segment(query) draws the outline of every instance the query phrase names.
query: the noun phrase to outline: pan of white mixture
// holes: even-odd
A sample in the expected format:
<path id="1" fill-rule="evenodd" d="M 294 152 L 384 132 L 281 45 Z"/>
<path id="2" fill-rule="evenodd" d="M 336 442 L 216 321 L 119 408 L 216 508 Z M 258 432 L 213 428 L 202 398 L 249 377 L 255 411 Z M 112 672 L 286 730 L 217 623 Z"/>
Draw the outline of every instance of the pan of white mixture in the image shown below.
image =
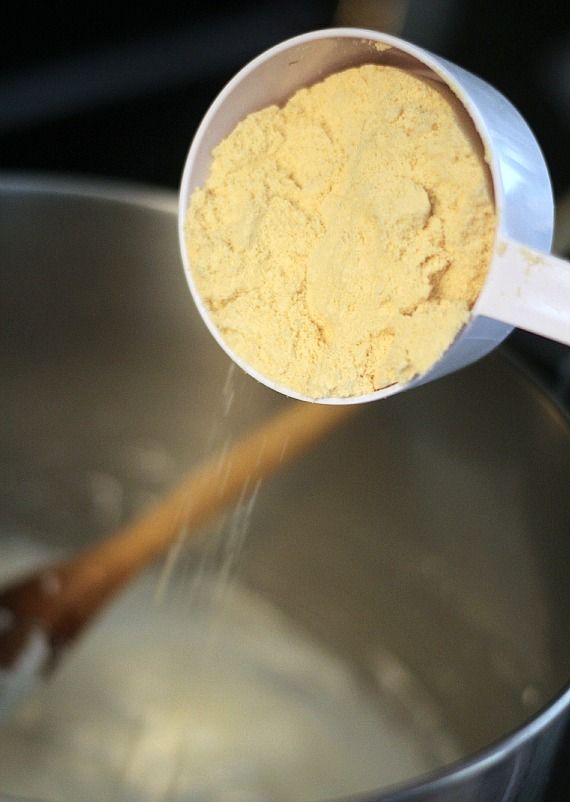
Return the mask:
<path id="1" fill-rule="evenodd" d="M 570 537 L 570 428 L 560 409 L 501 352 L 452 376 L 364 408 L 347 425 L 192 541 L 179 546 L 119 597 L 63 658 L 56 671 L 0 730 L 0 796 L 56 802 L 309 802 L 335 799 L 444 801 L 538 800 L 548 782 L 570 707 Z M 238 371 L 212 340 L 190 301 L 178 255 L 175 195 L 120 186 L 5 176 L 0 181 L 1 286 L 0 301 L 0 584 L 33 567 L 97 540 L 169 488 L 191 467 L 288 401 Z"/>

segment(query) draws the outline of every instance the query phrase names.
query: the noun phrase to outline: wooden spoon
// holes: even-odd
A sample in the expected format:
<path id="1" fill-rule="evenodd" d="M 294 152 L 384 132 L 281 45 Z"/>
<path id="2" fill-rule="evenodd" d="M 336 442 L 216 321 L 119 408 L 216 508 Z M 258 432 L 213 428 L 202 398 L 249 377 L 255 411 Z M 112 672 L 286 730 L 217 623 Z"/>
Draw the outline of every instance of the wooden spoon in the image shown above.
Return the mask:
<path id="1" fill-rule="evenodd" d="M 8 713 L 20 699 L 28 693 L 36 680 L 55 666 L 61 653 L 119 590 L 172 544 L 184 529 L 185 537 L 194 532 L 226 506 L 253 491 L 257 482 L 270 476 L 323 437 L 350 416 L 357 407 L 350 405 L 330 406 L 295 402 L 235 444 L 227 453 L 217 454 L 189 473 L 178 487 L 139 517 L 100 542 L 71 557 L 42 568 L 0 591 L 0 718 Z"/>

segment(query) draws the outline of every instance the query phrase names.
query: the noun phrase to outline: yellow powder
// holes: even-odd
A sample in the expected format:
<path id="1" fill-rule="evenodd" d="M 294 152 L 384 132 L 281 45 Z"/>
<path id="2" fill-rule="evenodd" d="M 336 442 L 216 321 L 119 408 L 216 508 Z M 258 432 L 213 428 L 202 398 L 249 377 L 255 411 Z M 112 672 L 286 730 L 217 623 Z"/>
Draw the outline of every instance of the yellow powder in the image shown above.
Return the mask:
<path id="1" fill-rule="evenodd" d="M 241 358 L 274 382 L 314 398 L 356 396 L 411 378 L 433 366 L 468 318 L 484 280 L 494 238 L 495 214 L 487 167 L 471 122 L 449 90 L 396 68 L 371 64 L 338 73 L 308 89 L 299 90 L 282 109 L 275 105 L 249 115 L 216 147 L 207 184 L 193 193 L 187 220 L 187 243 L 195 284 L 224 340 Z"/>

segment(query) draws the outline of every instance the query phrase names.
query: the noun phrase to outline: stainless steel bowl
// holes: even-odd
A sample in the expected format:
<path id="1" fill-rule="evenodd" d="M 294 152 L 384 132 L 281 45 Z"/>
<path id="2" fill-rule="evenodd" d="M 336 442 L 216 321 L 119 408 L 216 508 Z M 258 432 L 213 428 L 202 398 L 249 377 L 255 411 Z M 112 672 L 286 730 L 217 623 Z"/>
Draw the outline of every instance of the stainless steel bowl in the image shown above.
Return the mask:
<path id="1" fill-rule="evenodd" d="M 372 788 L 363 798 L 379 800 L 536 800 L 545 787 L 570 706 L 570 526 L 570 426 L 551 400 L 500 353 L 458 374 L 363 409 L 356 419 L 260 492 L 237 573 L 241 580 L 269 599 L 325 647 L 346 660 L 371 697 L 406 687 L 405 716 L 420 729 L 426 721 L 409 706 L 430 699 L 463 757 L 389 791 Z M 55 548 L 75 548 L 102 535 L 166 487 L 210 449 L 285 402 L 247 377 L 235 375 L 228 386 L 228 361 L 204 329 L 189 298 L 178 256 L 175 196 L 119 186 L 4 176 L 0 184 L 0 240 L 2 244 L 0 441 L 1 445 L 0 533 L 35 532 Z M 6 793 L 28 794 L 24 783 Z M 109 481 L 120 488 L 120 504 Z M 402 699 L 392 693 L 395 712 Z"/>

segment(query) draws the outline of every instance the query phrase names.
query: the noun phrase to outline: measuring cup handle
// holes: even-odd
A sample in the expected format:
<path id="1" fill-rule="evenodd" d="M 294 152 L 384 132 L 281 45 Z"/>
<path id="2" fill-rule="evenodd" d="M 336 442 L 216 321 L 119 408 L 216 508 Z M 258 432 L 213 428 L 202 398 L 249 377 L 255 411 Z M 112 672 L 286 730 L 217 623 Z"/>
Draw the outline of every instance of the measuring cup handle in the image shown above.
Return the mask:
<path id="1" fill-rule="evenodd" d="M 497 245 L 487 279 L 474 311 L 480 314 L 546 337 L 570 346 L 570 263 L 554 256 L 536 251 L 518 242 L 505 239 Z"/>

